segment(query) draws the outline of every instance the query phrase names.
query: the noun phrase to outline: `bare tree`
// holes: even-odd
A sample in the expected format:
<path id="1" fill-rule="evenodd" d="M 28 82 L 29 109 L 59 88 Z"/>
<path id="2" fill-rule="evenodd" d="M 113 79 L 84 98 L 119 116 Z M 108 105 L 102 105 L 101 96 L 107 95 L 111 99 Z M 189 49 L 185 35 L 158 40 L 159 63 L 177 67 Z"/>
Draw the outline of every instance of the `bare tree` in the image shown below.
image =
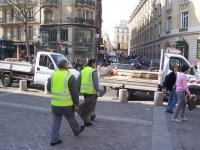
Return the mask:
<path id="1" fill-rule="evenodd" d="M 28 25 L 29 21 L 33 20 L 38 12 L 39 12 L 42 7 L 40 5 L 41 0 L 6 0 L 6 3 L 9 5 L 10 9 L 13 9 L 15 14 L 20 14 L 18 15 L 14 15 L 14 17 L 23 23 L 25 36 L 26 44 L 27 57 L 28 57 L 30 61 L 30 57 L 31 59 L 30 50 L 29 38 Z"/>

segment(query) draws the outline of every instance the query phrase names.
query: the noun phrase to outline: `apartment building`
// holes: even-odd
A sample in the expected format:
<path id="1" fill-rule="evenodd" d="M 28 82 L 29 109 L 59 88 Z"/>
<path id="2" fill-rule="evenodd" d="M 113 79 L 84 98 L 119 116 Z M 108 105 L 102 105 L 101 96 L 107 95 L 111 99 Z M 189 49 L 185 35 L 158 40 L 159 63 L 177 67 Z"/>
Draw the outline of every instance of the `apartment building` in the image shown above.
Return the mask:
<path id="1" fill-rule="evenodd" d="M 127 55 L 128 53 L 128 44 L 129 32 L 127 24 L 127 21 L 123 20 L 121 20 L 119 25 L 114 28 L 114 40 L 113 45 L 114 43 L 113 50 L 118 54 L 122 54 Z"/>
<path id="2" fill-rule="evenodd" d="M 94 56 L 96 53 L 96 28 L 97 26 L 95 20 L 97 7 L 96 0 L 40 0 L 39 5 L 35 7 L 28 13 L 30 16 L 30 20 L 28 23 L 28 35 L 31 47 L 35 45 L 40 44 L 40 49 L 41 47 L 61 53 L 67 56 L 71 61 L 75 58 L 84 59 L 90 56 Z M 25 39 L 24 28 L 23 23 L 16 19 L 20 14 L 9 8 L 5 0 L 0 0 L 0 7 L 0 37 L 13 40 L 18 44 L 21 45 L 21 49 L 25 49 Z M 38 11 L 38 12 L 35 16 L 31 15 Z"/>
<path id="3" fill-rule="evenodd" d="M 141 0 L 136 8 L 133 12 L 130 17 L 129 24 L 129 29 L 130 33 L 129 38 L 130 42 L 129 47 L 129 54 L 135 54 L 140 56 L 146 58 L 154 60 L 159 60 L 160 56 L 161 48 L 165 50 L 169 47 L 174 47 L 181 50 L 182 54 L 192 63 L 198 61 L 200 57 L 200 52 L 198 52 L 197 45 L 200 39 L 200 10 L 199 8 L 200 4 L 200 0 Z"/>

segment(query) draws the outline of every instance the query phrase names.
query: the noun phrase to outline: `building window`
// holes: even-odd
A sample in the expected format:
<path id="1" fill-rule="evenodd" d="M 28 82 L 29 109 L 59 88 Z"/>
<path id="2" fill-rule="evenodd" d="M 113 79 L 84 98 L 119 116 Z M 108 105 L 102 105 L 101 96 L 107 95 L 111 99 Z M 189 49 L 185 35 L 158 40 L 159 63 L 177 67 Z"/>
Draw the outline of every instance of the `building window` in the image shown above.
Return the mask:
<path id="1" fill-rule="evenodd" d="M 171 9 L 172 1 L 173 0 L 165 0 L 166 9 L 169 10 L 167 9 Z"/>
<path id="2" fill-rule="evenodd" d="M 53 19 L 53 14 L 51 10 L 46 10 L 45 15 L 45 23 L 52 23 Z"/>
<path id="3" fill-rule="evenodd" d="M 68 41 L 68 30 L 66 29 L 61 29 L 60 32 L 60 39 L 64 41 Z"/>
<path id="4" fill-rule="evenodd" d="M 167 18 L 166 30 L 167 32 L 171 30 L 171 26 L 172 20 L 171 22 L 171 17 L 172 16 L 168 17 Z"/>
<path id="5" fill-rule="evenodd" d="M 4 33 L 6 39 L 8 39 L 9 36 L 8 33 L 9 35 L 8 28 L 5 28 L 5 32 L 4 30 L 5 35 Z"/>
<path id="6" fill-rule="evenodd" d="M 32 40 L 33 38 L 33 27 L 31 26 L 29 27 L 28 28 L 28 34 L 29 40 Z"/>
<path id="7" fill-rule="evenodd" d="M 10 30 L 10 39 L 13 40 L 14 38 L 14 29 L 12 27 Z"/>
<path id="8" fill-rule="evenodd" d="M 89 11 L 85 10 L 87 11 L 84 11 L 84 20 L 88 20 L 89 18 Z"/>
<path id="9" fill-rule="evenodd" d="M 49 39 L 50 37 L 49 41 L 57 41 L 57 30 L 56 29 L 52 29 L 54 30 L 50 31 L 49 35 L 50 33 L 50 36 Z"/>
<path id="10" fill-rule="evenodd" d="M 77 12 L 77 16 L 78 18 L 82 18 L 82 13 L 80 9 L 78 9 Z"/>
<path id="11" fill-rule="evenodd" d="M 182 12 L 181 15 L 181 28 L 183 29 L 188 28 L 188 12 Z"/>
<path id="12" fill-rule="evenodd" d="M 11 21 L 14 21 L 14 10 L 12 8 L 10 13 Z"/>
<path id="13" fill-rule="evenodd" d="M 158 31 L 158 36 L 162 35 L 161 34 L 161 22 L 159 22 Z"/>
<path id="14" fill-rule="evenodd" d="M 28 21 L 33 21 L 33 9 L 30 9 L 28 12 Z"/>
<path id="15" fill-rule="evenodd" d="M 181 4 L 189 3 L 188 2 L 188 0 L 181 0 Z"/>
<path id="16" fill-rule="evenodd" d="M 21 40 L 21 30 L 18 26 L 16 33 L 17 35 L 16 34 L 17 40 Z"/>
<path id="17" fill-rule="evenodd" d="M 159 4 L 158 7 L 158 16 L 161 16 L 161 4 Z"/>

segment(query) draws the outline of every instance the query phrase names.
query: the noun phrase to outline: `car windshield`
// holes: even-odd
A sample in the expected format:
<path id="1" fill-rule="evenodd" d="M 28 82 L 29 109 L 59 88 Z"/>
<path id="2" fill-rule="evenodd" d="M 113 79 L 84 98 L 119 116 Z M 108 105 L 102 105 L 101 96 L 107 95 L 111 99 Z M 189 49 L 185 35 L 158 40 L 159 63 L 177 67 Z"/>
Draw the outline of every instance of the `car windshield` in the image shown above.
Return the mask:
<path id="1" fill-rule="evenodd" d="M 57 65 L 59 61 L 63 59 L 67 60 L 69 64 L 69 68 L 73 68 L 71 64 L 64 55 L 58 54 L 51 54 L 51 55 L 53 59 L 56 64 Z"/>

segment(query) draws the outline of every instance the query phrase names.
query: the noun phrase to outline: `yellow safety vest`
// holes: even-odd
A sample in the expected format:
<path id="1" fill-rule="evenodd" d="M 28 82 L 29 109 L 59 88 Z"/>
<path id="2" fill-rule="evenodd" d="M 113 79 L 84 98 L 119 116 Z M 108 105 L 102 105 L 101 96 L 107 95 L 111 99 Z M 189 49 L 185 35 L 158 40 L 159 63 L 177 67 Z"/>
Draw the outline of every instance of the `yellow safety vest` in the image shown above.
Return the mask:
<path id="1" fill-rule="evenodd" d="M 80 93 L 85 94 L 95 94 L 97 93 L 95 89 L 94 88 L 92 74 L 96 69 L 95 69 L 91 67 L 88 66 L 84 68 L 81 72 L 81 86 Z"/>
<path id="2" fill-rule="evenodd" d="M 69 89 L 68 84 L 68 82 L 71 76 L 72 76 L 69 72 L 68 70 L 58 70 L 52 75 L 51 80 L 51 94 L 52 92 L 51 105 L 54 106 L 72 106 L 73 104 L 73 103 Z"/>

